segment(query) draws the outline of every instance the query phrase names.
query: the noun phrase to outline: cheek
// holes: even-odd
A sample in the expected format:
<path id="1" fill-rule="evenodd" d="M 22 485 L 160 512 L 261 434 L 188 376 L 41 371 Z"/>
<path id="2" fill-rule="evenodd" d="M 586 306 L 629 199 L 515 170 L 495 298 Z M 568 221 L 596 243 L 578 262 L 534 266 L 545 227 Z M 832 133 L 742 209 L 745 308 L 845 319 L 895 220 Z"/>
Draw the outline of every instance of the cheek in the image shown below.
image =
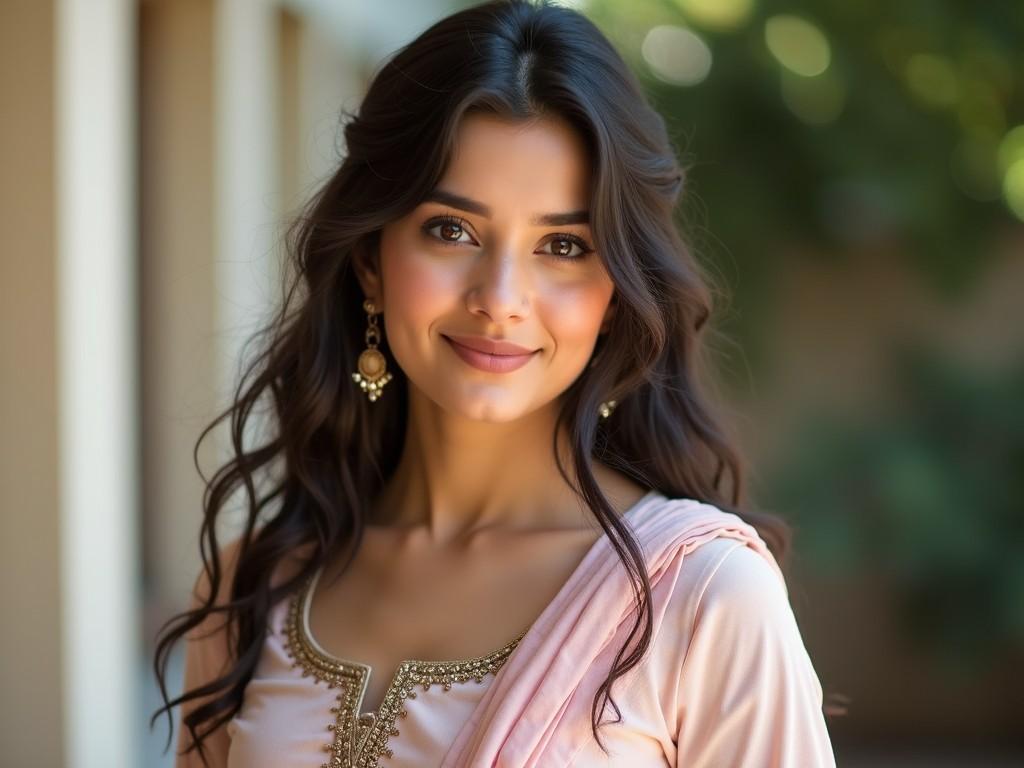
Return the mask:
<path id="1" fill-rule="evenodd" d="M 383 322 L 390 347 L 398 354 L 424 344 L 424 329 L 430 328 L 437 319 L 450 313 L 452 307 L 458 300 L 460 285 L 458 276 L 417 245 L 413 237 L 390 237 L 384 236 L 381 242 L 381 276 L 384 298 L 384 313 Z"/>
<path id="2" fill-rule="evenodd" d="M 382 278 L 384 287 L 386 311 L 393 317 L 421 317 L 433 313 L 436 308 L 443 306 L 447 303 L 447 297 L 452 288 L 451 276 L 429 265 L 425 259 L 412 252 L 407 252 L 398 257 L 383 260 Z"/>
<path id="3" fill-rule="evenodd" d="M 539 307 L 543 323 L 562 352 L 579 350 L 582 356 L 589 355 L 598 333 L 613 291 L 611 284 L 603 281 L 587 281 L 580 283 L 554 286 L 545 293 Z"/>

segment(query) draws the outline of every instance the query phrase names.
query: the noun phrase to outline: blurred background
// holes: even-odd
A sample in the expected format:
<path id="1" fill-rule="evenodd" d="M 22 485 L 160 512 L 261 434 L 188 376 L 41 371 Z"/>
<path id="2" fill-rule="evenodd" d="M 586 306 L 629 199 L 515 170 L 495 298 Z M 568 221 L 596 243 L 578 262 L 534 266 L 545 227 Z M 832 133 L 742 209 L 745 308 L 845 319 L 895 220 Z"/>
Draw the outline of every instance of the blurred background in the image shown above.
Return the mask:
<path id="1" fill-rule="evenodd" d="M 840 767 L 1024 766 L 1024 126 L 1024 2 L 961 3 L 950 0 L 591 0 L 571 3 L 603 28 L 629 62 L 666 120 L 689 176 L 678 219 L 722 293 L 713 350 L 729 417 L 751 463 L 750 500 L 787 518 L 795 529 L 790 598 L 827 697 L 848 711 L 828 722 Z M 289 217 L 339 163 L 341 110 L 354 110 L 380 62 L 432 22 L 467 3 L 417 0 L 0 0 L 0 564 L 5 630 L 0 636 L 0 740 L 3 766 L 165 766 L 166 723 L 146 724 L 158 702 L 150 659 L 157 626 L 185 605 L 199 566 L 197 539 L 203 487 L 191 454 L 200 431 L 230 400 L 249 337 L 278 298 L 282 231 Z M 208 475 L 226 455 L 220 431 L 199 452 Z"/>

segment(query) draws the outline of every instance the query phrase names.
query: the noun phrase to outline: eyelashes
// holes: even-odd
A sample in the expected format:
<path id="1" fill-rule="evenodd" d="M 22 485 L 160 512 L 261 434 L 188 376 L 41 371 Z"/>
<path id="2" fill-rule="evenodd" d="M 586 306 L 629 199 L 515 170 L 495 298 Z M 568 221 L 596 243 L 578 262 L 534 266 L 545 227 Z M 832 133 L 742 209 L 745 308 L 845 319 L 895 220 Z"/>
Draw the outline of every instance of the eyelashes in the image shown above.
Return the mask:
<path id="1" fill-rule="evenodd" d="M 455 246 L 467 243 L 457 240 L 450 240 L 431 233 L 433 229 L 445 225 L 455 227 L 461 230 L 460 235 L 463 233 L 468 234 L 465 220 L 459 217 L 447 214 L 433 217 L 423 224 L 422 231 L 430 238 L 444 245 Z M 555 233 L 548 239 L 547 243 L 564 241 L 576 245 L 581 251 L 574 255 L 556 253 L 545 251 L 543 254 L 562 261 L 580 261 L 595 250 L 583 239 L 577 235 L 570 233 Z"/>

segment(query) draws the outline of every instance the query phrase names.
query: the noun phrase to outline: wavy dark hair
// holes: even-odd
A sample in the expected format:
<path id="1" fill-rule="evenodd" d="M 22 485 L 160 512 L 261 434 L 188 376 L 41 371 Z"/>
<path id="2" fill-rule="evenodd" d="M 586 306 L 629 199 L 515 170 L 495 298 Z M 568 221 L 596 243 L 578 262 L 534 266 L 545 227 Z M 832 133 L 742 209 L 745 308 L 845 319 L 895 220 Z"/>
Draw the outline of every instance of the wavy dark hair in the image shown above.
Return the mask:
<path id="1" fill-rule="evenodd" d="M 742 459 L 718 423 L 701 388 L 703 336 L 712 312 L 712 291 L 673 217 L 685 177 L 663 119 L 645 99 L 641 86 L 607 38 L 581 13 L 544 2 L 505 0 L 480 4 L 442 19 L 392 55 L 376 72 L 357 113 L 344 120 L 345 157 L 338 168 L 287 229 L 288 271 L 279 308 L 254 338 L 260 350 L 241 376 L 232 404 L 201 432 L 195 449 L 215 426 L 229 418 L 233 455 L 205 484 L 200 543 L 207 594 L 160 629 L 154 664 L 163 699 L 150 724 L 166 713 L 172 732 L 171 707 L 193 702 L 182 722 L 205 761 L 202 741 L 238 713 L 264 641 L 269 611 L 326 561 L 358 548 L 371 504 L 398 462 L 407 411 L 407 381 L 399 368 L 383 397 L 372 405 L 350 376 L 364 343 L 363 297 L 352 266 L 353 254 L 378 247 L 380 228 L 417 207 L 443 176 L 461 118 L 480 110 L 514 122 L 553 114 L 567 120 L 585 141 L 593 170 L 590 206 L 595 246 L 613 280 L 619 305 L 595 352 L 600 363 L 586 369 L 563 395 L 556 425 L 570 436 L 576 483 L 559 461 L 559 472 L 587 504 L 616 551 L 633 585 L 637 620 L 592 704 L 592 730 L 600 746 L 599 719 L 608 701 L 622 720 L 610 691 L 614 681 L 640 662 L 652 639 L 651 588 L 639 544 L 602 493 L 591 470 L 595 459 L 670 497 L 702 500 L 737 514 L 755 527 L 781 565 L 785 563 L 792 530 L 783 520 L 769 513 L 743 510 Z M 168 701 L 165 682 L 174 643 L 218 613 L 228 631 L 231 666 L 222 676 Z M 230 583 L 216 533 L 227 499 L 244 488 L 246 514 Z M 249 449 L 242 440 L 263 398 L 268 398 L 272 437 Z M 272 584 L 274 568 L 300 548 L 311 553 L 291 578 Z M 598 418 L 598 405 L 609 398 L 619 403 L 608 420 Z"/>

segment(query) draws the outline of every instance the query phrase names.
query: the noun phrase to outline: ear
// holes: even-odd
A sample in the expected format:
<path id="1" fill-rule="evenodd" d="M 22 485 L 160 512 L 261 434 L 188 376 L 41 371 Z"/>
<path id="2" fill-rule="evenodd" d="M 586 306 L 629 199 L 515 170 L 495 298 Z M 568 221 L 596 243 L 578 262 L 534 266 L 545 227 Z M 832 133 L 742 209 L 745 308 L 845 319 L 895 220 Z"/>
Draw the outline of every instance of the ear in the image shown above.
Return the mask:
<path id="1" fill-rule="evenodd" d="M 380 268 L 379 250 L 377 246 L 379 240 L 374 237 L 364 237 L 354 246 L 352 256 L 352 266 L 365 297 L 372 300 L 376 307 L 376 311 L 383 312 L 383 295 Z"/>

